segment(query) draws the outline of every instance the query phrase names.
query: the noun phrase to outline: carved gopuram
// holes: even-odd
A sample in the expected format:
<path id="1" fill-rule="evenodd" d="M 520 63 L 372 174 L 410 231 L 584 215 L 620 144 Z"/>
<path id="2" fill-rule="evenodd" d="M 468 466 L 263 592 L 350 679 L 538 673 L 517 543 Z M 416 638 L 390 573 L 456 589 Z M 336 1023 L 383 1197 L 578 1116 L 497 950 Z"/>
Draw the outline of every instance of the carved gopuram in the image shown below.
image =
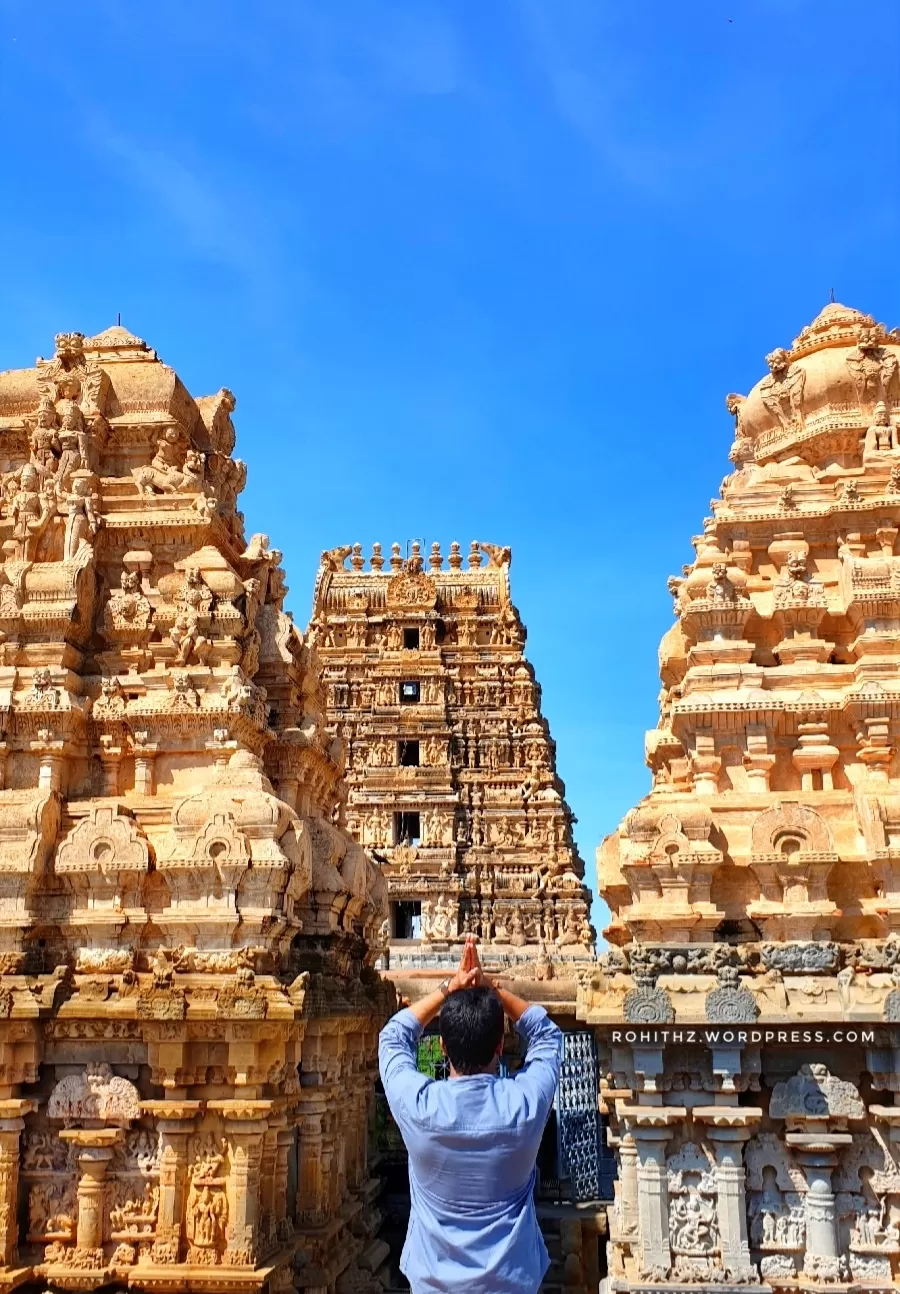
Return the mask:
<path id="1" fill-rule="evenodd" d="M 579 1016 L 594 1026 L 608 1077 L 602 1092 L 619 1164 L 609 1259 L 611 1288 L 619 1291 L 742 1288 L 900 1290 L 900 711 L 900 387 L 900 335 L 841 305 L 831 303 L 792 343 L 767 356 L 768 372 L 747 397 L 727 397 L 736 422 L 732 474 L 725 479 L 682 578 L 671 580 L 678 618 L 660 645 L 662 693 L 660 721 L 646 742 L 653 789 L 599 850 L 599 886 L 612 910 L 609 951 L 580 997 Z"/>
<path id="2" fill-rule="evenodd" d="M 232 394 L 196 399 L 142 341 L 117 326 L 95 337 L 61 334 L 52 359 L 0 375 L 0 996 L 0 1288 L 234 1291 L 374 1291 L 386 1247 L 375 1240 L 378 1212 L 366 1160 L 378 1031 L 392 998 L 371 967 L 367 941 L 383 920 L 383 879 L 341 826 L 343 747 L 326 728 L 316 657 L 282 608 L 285 576 L 265 535 L 245 536 L 236 503 L 246 470 L 233 456 Z"/>
<path id="3" fill-rule="evenodd" d="M 469 931 L 480 936 L 488 964 L 529 967 L 548 979 L 555 961 L 564 972 L 593 957 L 593 938 L 582 864 L 572 838 L 572 818 L 555 765 L 555 747 L 540 709 L 540 689 L 523 653 L 525 630 L 509 593 L 510 548 L 473 542 L 467 556 L 453 542 L 446 563 L 436 542 L 426 558 L 415 541 L 407 558 L 396 543 L 387 559 L 377 543 L 367 564 L 359 544 L 324 552 L 317 578 L 309 636 L 323 660 L 329 723 L 348 749 L 347 829 L 383 864 L 391 903 L 383 940 L 391 968 L 444 968 L 459 962 L 459 943 Z"/>

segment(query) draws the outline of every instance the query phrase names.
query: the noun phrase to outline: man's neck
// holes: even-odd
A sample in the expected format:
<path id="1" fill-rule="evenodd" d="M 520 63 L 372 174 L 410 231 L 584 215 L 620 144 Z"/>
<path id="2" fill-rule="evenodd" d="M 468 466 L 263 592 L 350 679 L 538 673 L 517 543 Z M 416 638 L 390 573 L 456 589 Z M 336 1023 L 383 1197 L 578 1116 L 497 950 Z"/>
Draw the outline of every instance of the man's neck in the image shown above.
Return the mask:
<path id="1" fill-rule="evenodd" d="M 499 1055 L 492 1060 L 491 1064 L 483 1069 L 475 1071 L 471 1073 L 461 1073 L 455 1070 L 451 1063 L 449 1067 L 449 1079 L 462 1079 L 476 1077 L 491 1076 L 496 1077 L 499 1070 Z"/>

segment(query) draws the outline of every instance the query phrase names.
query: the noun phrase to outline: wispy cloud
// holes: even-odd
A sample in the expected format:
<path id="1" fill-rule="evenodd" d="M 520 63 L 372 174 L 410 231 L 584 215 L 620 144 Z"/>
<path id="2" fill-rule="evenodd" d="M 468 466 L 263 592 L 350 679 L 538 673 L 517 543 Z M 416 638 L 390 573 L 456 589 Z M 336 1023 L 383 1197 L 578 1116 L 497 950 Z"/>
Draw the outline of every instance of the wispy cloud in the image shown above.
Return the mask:
<path id="1" fill-rule="evenodd" d="M 412 99 L 445 97 L 465 92 L 467 68 L 458 25 L 438 0 L 347 0 L 343 5 L 322 5 L 319 0 L 297 0 L 282 16 L 282 45 L 261 45 L 249 52 L 254 77 L 262 89 L 245 111 L 271 134 L 287 138 L 300 122 L 343 136 L 363 133 Z M 291 76 L 284 78 L 283 48 L 292 49 Z"/>
<path id="2" fill-rule="evenodd" d="M 628 29 L 628 12 L 615 5 L 599 5 L 590 0 L 559 0 L 551 6 L 540 0 L 519 0 L 517 7 L 531 59 L 556 114 L 620 182 L 660 197 L 672 196 L 685 174 L 700 170 L 719 152 L 714 111 L 698 122 L 661 109 L 666 97 L 653 79 L 645 48 L 634 43 L 634 32 Z M 672 125 L 678 120 L 678 135 L 672 134 Z"/>
<path id="3" fill-rule="evenodd" d="M 110 160 L 126 183 L 150 201 L 160 217 L 170 222 L 180 241 L 197 256 L 259 286 L 261 279 L 270 285 L 275 276 L 266 222 L 258 205 L 249 203 L 230 178 L 227 187 L 211 172 L 178 156 L 173 146 L 161 147 L 112 128 L 94 116 L 88 124 L 87 139 L 94 152 Z"/>
<path id="4" fill-rule="evenodd" d="M 453 94 L 461 88 L 462 80 L 461 54 L 457 32 L 445 12 L 435 5 L 422 2 L 416 5 L 394 9 L 386 23 L 374 26 L 372 35 L 362 48 L 370 58 L 374 73 L 385 89 L 408 95 L 435 96 Z"/>

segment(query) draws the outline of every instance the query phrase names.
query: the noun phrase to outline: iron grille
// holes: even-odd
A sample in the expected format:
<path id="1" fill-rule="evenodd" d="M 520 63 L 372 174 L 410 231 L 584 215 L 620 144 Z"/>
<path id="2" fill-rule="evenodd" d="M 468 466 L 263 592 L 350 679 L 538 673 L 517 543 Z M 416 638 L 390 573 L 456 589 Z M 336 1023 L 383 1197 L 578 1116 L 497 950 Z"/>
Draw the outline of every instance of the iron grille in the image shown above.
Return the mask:
<path id="1" fill-rule="evenodd" d="M 601 1183 L 601 1143 L 598 1095 L 597 1062 L 593 1035 L 588 1032 L 572 1032 L 563 1034 L 563 1052 L 556 1104 L 558 1124 L 560 1176 L 569 1180 L 572 1198 L 578 1202 L 603 1198 Z"/>

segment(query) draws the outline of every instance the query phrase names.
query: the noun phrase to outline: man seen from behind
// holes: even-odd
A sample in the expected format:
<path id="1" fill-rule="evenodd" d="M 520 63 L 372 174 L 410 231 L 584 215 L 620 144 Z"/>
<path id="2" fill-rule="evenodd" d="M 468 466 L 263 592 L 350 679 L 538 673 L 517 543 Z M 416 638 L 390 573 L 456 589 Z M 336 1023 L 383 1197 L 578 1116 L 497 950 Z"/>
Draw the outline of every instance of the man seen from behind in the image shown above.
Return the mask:
<path id="1" fill-rule="evenodd" d="M 559 1079 L 561 1032 L 542 1009 L 489 982 L 480 965 L 475 938 L 468 935 L 458 972 L 413 1007 L 398 1011 L 381 1032 L 379 1046 L 380 1073 L 387 1099 L 408 1151 L 411 1206 L 409 1227 L 400 1265 L 416 1294 L 535 1294 L 550 1263 L 537 1223 L 533 1198 L 537 1153 Z M 438 1082 L 417 1071 L 417 1043 L 424 1029 L 439 1012 L 440 1045 L 450 1064 L 450 1079 Z M 524 1065 L 512 1078 L 498 1076 L 506 1015 L 516 1026 L 527 1046 Z"/>

